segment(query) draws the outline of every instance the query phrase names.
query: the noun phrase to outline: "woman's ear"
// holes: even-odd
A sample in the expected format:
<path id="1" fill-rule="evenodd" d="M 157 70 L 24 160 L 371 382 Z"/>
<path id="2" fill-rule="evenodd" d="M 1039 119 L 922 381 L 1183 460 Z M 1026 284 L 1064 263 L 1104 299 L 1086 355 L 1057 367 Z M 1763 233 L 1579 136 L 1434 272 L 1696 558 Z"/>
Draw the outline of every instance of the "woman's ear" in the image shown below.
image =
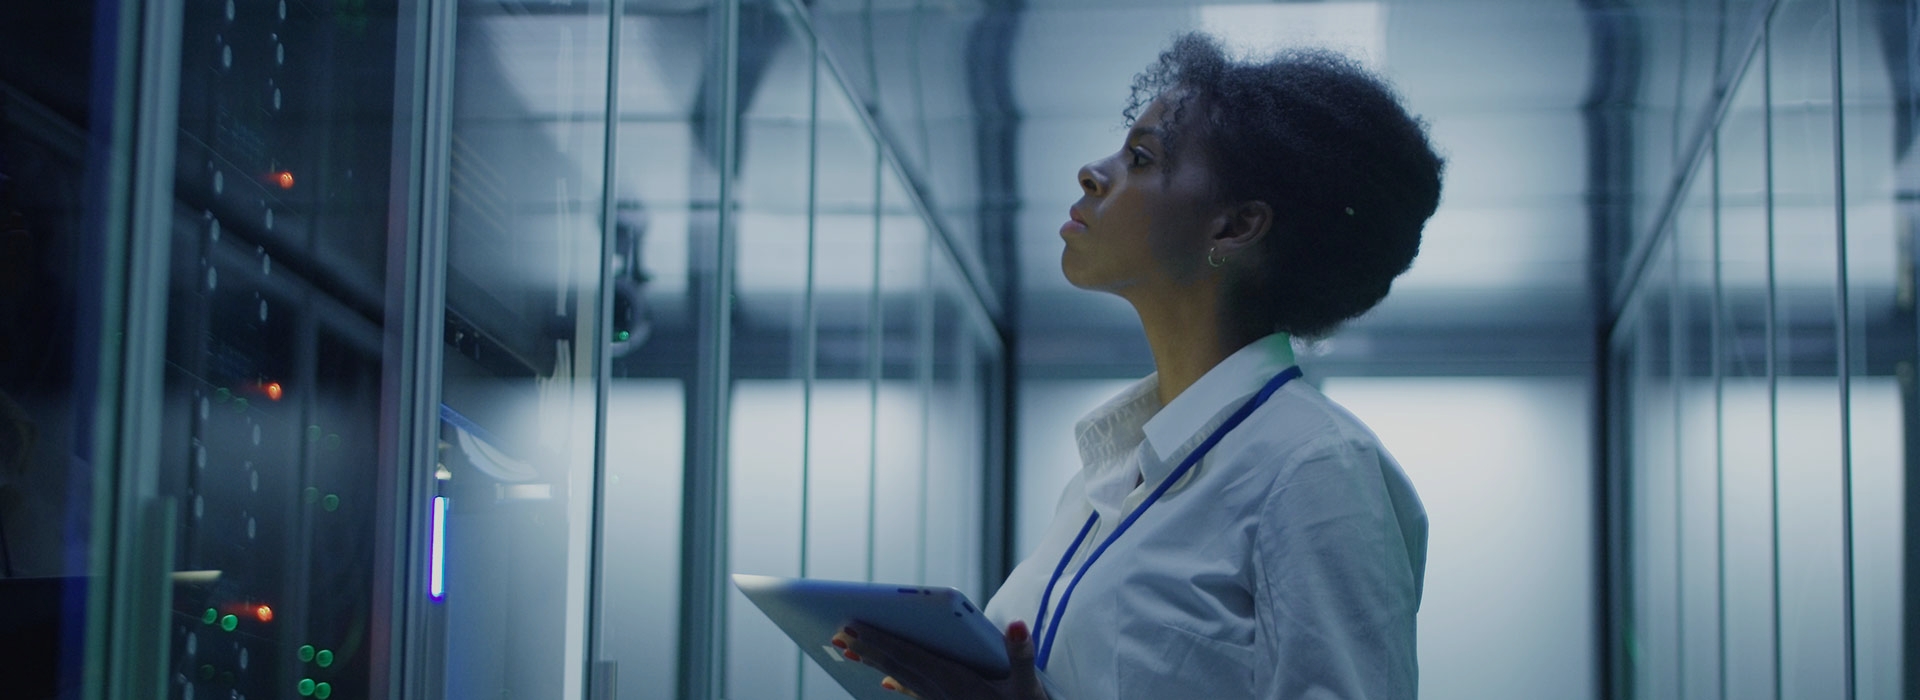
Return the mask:
<path id="1" fill-rule="evenodd" d="M 1229 256 L 1253 249 L 1273 227 L 1274 213 L 1272 207 L 1263 201 L 1255 200 L 1234 205 L 1226 211 L 1222 218 L 1223 224 L 1214 236 L 1212 243 L 1223 256 Z"/>

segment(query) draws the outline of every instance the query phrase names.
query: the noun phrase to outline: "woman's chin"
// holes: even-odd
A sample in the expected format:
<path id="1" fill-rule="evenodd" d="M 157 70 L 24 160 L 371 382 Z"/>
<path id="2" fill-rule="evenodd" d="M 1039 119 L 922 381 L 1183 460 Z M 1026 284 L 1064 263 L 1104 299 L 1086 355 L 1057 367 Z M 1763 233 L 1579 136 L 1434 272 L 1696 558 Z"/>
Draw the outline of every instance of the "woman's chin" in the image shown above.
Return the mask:
<path id="1" fill-rule="evenodd" d="M 1092 289 L 1088 284 L 1087 273 L 1069 254 L 1063 254 L 1061 265 L 1061 269 L 1063 276 L 1068 283 L 1074 287 L 1085 290 Z"/>
<path id="2" fill-rule="evenodd" d="M 1078 289 L 1088 291 L 1113 293 L 1118 294 L 1119 290 L 1127 286 L 1123 281 L 1114 279 L 1112 275 L 1104 275 L 1096 270 L 1090 270 L 1072 265 L 1069 261 L 1063 261 L 1062 270 L 1064 278 L 1072 286 Z"/>

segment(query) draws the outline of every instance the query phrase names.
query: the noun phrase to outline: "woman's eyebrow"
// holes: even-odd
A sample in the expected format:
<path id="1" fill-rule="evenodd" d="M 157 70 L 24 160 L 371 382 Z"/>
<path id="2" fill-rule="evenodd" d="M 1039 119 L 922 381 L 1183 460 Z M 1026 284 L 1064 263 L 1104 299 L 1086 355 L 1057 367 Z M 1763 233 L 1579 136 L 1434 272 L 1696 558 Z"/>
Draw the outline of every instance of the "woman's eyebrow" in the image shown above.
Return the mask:
<path id="1" fill-rule="evenodd" d="M 1125 140 L 1132 141 L 1144 137 L 1151 136 L 1158 140 L 1164 141 L 1164 129 L 1158 125 L 1151 127 L 1146 127 L 1135 125 L 1129 131 Z"/>

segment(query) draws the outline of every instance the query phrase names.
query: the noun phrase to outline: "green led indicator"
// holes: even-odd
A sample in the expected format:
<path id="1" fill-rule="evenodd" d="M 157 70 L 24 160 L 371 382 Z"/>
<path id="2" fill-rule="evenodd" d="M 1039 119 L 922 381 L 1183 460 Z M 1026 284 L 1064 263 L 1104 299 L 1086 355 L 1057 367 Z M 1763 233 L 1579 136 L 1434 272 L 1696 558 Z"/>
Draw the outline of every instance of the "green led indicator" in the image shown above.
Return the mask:
<path id="1" fill-rule="evenodd" d="M 201 619 L 203 623 L 210 625 L 216 622 L 218 618 L 218 613 L 216 609 L 212 608 L 208 608 L 203 614 Z"/>
<path id="2" fill-rule="evenodd" d="M 248 399 L 241 397 L 235 397 L 234 404 L 235 412 L 240 413 L 244 413 L 247 409 L 249 404 Z"/>
<path id="3" fill-rule="evenodd" d="M 630 331 L 623 330 L 616 333 L 616 341 L 624 342 L 630 339 L 631 335 Z"/>
<path id="4" fill-rule="evenodd" d="M 302 645 L 298 650 L 298 657 L 301 662 L 311 662 L 315 657 L 315 648 L 311 645 Z"/>
<path id="5" fill-rule="evenodd" d="M 317 425 L 311 425 L 307 427 L 306 435 L 309 442 L 316 442 L 320 440 L 323 434 L 321 427 Z"/>
<path id="6" fill-rule="evenodd" d="M 315 656 L 315 662 L 322 668 L 330 667 L 334 660 L 334 653 L 330 650 L 321 650 Z"/>
<path id="7" fill-rule="evenodd" d="M 199 675 L 201 680 L 205 681 L 209 681 L 213 679 L 215 675 L 215 668 L 209 664 L 203 664 L 199 669 Z"/>
<path id="8" fill-rule="evenodd" d="M 225 631 L 233 631 L 237 628 L 238 618 L 234 615 L 230 614 L 222 617 L 219 623 L 221 628 Z"/>
<path id="9" fill-rule="evenodd" d="M 328 450 L 338 450 L 343 439 L 336 433 L 330 433 L 324 437 L 323 447 Z"/>
<path id="10" fill-rule="evenodd" d="M 224 403 L 232 399 L 232 392 L 227 388 L 223 387 L 216 390 L 215 395 L 216 402 Z"/>
<path id="11" fill-rule="evenodd" d="M 322 682 L 317 684 L 314 691 L 314 697 L 324 700 L 330 697 L 331 693 L 330 683 Z"/>
<path id="12" fill-rule="evenodd" d="M 338 496 L 334 494 L 327 494 L 322 500 L 322 506 L 326 511 L 331 512 L 337 510 L 340 504 L 340 500 Z"/>
<path id="13" fill-rule="evenodd" d="M 320 493 L 316 487 L 308 487 L 303 490 L 303 497 L 306 503 L 310 504 L 317 503 L 320 498 Z"/>
<path id="14" fill-rule="evenodd" d="M 309 696 L 313 695 L 316 689 L 316 683 L 310 678 L 302 678 L 297 685 L 297 691 L 302 696 Z"/>

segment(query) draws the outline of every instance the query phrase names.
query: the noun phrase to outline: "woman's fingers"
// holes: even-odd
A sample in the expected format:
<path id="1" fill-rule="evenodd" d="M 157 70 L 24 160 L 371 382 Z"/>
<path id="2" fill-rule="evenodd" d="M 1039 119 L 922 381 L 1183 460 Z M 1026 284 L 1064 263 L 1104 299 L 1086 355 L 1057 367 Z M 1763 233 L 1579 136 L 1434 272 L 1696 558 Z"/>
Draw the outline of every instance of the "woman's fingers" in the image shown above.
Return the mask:
<path id="1" fill-rule="evenodd" d="M 1012 675 L 1005 681 L 990 681 L 963 665 L 882 630 L 860 622 L 851 622 L 832 638 L 832 643 L 849 659 L 879 670 L 888 676 L 881 682 L 884 688 L 913 697 L 947 698 L 1006 697 L 1016 700 L 1044 700 L 1046 696 L 1034 665 L 1035 650 L 1026 623 L 1016 622 L 1009 626 L 1004 638 Z"/>
<path id="2" fill-rule="evenodd" d="M 835 638 L 848 640 L 849 658 L 889 674 L 895 683 L 912 694 L 911 688 L 924 686 L 930 682 L 925 673 L 953 663 L 911 642 L 864 623 L 854 621 Z"/>
<path id="3" fill-rule="evenodd" d="M 849 622 L 837 636 L 835 640 L 845 640 L 848 644 L 846 650 L 855 653 L 850 659 L 876 666 L 885 671 L 892 671 L 886 666 L 900 662 L 912 663 L 923 652 L 913 643 L 861 622 Z"/>
<path id="4" fill-rule="evenodd" d="M 1005 635 L 1005 640 L 1011 672 L 1010 676 L 1012 696 L 1023 700 L 1031 698 L 1044 698 L 1045 694 L 1038 679 L 1035 664 L 1035 651 L 1028 627 L 1024 621 L 1015 621 L 1008 626 Z"/>
<path id="5" fill-rule="evenodd" d="M 891 676 L 888 676 L 881 681 L 882 688 L 905 695 L 912 698 L 920 698 L 921 696 L 901 684 Z"/>

